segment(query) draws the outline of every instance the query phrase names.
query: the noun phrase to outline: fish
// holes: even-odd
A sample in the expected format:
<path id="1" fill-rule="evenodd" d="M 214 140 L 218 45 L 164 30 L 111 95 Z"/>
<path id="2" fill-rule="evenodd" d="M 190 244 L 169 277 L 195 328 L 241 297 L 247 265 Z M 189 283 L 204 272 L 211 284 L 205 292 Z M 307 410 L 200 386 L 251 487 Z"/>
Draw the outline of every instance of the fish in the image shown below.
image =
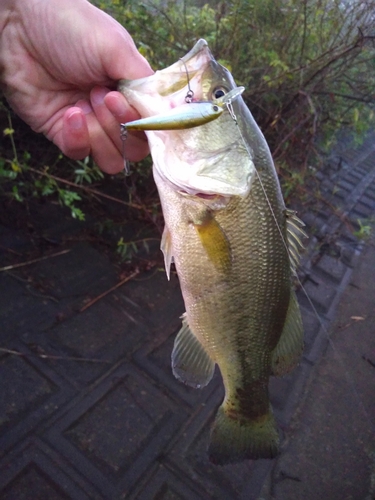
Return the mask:
<path id="1" fill-rule="evenodd" d="M 262 458 L 274 458 L 280 453 L 280 436 L 269 398 L 269 380 L 271 376 L 281 376 L 289 372 L 297 365 L 303 350 L 303 330 L 301 316 L 293 284 L 304 235 L 303 225 L 294 212 L 286 208 L 270 150 L 263 135 L 241 95 L 243 88 L 237 87 L 229 70 L 216 61 L 205 40 L 200 39 L 186 55 L 170 66 L 138 80 L 120 80 L 118 89 L 141 116 L 135 127 L 146 132 L 153 161 L 153 174 L 160 198 L 165 225 L 161 243 L 168 279 L 173 262 L 178 276 L 186 310 L 182 318 L 182 326 L 175 339 L 172 355 L 172 370 L 177 379 L 194 388 L 204 388 L 213 377 L 217 364 L 223 381 L 225 396 L 212 425 L 207 457 L 213 464 L 221 465 Z M 207 107 L 216 103 L 221 112 L 215 112 Z M 124 125 L 132 129 L 132 122 Z M 189 128 L 182 127 L 189 121 Z M 207 115 L 202 118 L 203 108 Z"/>

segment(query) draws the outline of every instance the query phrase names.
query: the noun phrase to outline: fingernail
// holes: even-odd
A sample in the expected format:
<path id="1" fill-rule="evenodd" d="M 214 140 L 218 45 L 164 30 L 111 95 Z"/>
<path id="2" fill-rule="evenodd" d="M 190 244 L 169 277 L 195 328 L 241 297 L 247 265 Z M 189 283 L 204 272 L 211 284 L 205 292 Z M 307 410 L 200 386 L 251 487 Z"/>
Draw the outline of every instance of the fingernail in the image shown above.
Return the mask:
<path id="1" fill-rule="evenodd" d="M 128 106 L 124 103 L 122 99 L 117 99 L 111 109 L 113 115 L 117 118 L 123 119 L 126 114 L 127 114 L 129 110 L 129 106 Z"/>
<path id="2" fill-rule="evenodd" d="M 68 117 L 68 121 L 71 128 L 75 130 L 79 130 L 79 129 L 83 128 L 83 117 L 80 111 L 75 111 Z"/>

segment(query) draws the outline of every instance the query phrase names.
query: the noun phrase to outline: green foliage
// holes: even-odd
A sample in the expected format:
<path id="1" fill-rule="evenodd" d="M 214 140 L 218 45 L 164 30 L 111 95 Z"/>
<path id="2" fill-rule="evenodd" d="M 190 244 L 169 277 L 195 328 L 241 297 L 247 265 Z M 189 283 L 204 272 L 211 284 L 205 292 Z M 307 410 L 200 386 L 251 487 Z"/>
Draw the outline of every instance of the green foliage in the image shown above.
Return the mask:
<path id="1" fill-rule="evenodd" d="M 170 65 L 189 50 L 200 36 L 207 40 L 216 58 L 232 72 L 238 84 L 246 86 L 245 99 L 267 139 L 274 157 L 281 171 L 303 170 L 313 162 L 318 138 L 321 147 L 330 147 L 336 135 L 343 127 L 350 128 L 355 136 L 362 136 L 374 119 L 375 74 L 374 69 L 375 58 L 374 53 L 375 33 L 373 29 L 375 6 L 374 0 L 363 2 L 347 2 L 340 0 L 266 0 L 192 1 L 158 0 L 141 2 L 137 0 L 119 1 L 101 0 L 95 3 L 118 19 L 134 38 L 140 51 L 156 69 Z"/>
<path id="2" fill-rule="evenodd" d="M 30 162 L 33 156 L 27 151 L 21 152 L 17 146 L 14 137 L 15 131 L 12 125 L 11 113 L 3 106 L 1 106 L 1 111 L 6 114 L 9 126 L 3 130 L 3 135 L 9 139 L 10 143 L 10 154 L 0 156 L 0 191 L 4 195 L 13 199 L 19 202 L 23 202 L 30 197 L 34 197 L 55 196 L 60 204 L 69 208 L 71 215 L 79 220 L 84 220 L 85 216 L 82 210 L 77 206 L 77 202 L 81 201 L 81 197 L 74 189 L 74 184 L 55 176 L 52 172 L 64 156 L 60 153 L 56 153 L 55 161 L 49 166 L 44 166 L 38 169 L 31 167 Z M 94 163 L 88 157 L 84 160 L 79 162 L 73 162 L 71 171 L 75 177 L 75 184 L 90 183 L 103 177 L 102 173 Z M 64 182 L 68 186 L 63 188 Z"/>
<path id="3" fill-rule="evenodd" d="M 122 236 L 118 241 L 117 244 L 117 252 L 120 256 L 123 261 L 129 261 L 133 255 L 137 253 L 138 249 L 137 245 L 134 241 L 126 242 L 124 240 Z"/>
<path id="4" fill-rule="evenodd" d="M 104 178 L 104 175 L 97 165 L 90 160 L 90 157 L 86 157 L 83 161 L 76 161 L 76 167 L 74 170 L 75 177 L 74 182 L 78 185 L 85 184 L 83 183 L 91 184 L 95 182 L 99 181 Z"/>
<path id="5" fill-rule="evenodd" d="M 83 199 L 73 187 L 100 181 L 104 176 L 95 163 L 88 157 L 81 161 L 74 162 L 67 160 L 64 164 L 69 166 L 67 176 L 65 171 L 65 178 L 56 176 L 56 172 L 60 174 L 60 164 L 63 157 L 62 153 L 56 152 L 54 161 L 50 165 L 38 166 L 40 168 L 32 168 L 31 163 L 34 156 L 27 151 L 22 151 L 17 145 L 14 137 L 15 133 L 12 123 L 11 114 L 5 106 L 0 105 L 0 111 L 6 115 L 9 126 L 3 129 L 3 134 L 10 142 L 10 151 L 7 155 L 3 153 L 0 157 L 0 193 L 19 202 L 24 202 L 30 197 L 40 197 L 55 196 L 60 204 L 67 207 L 71 212 L 72 217 L 81 220 L 85 220 L 85 214 L 76 204 Z"/>
<path id="6" fill-rule="evenodd" d="M 125 241 L 122 236 L 117 243 L 117 251 L 122 261 L 130 261 L 134 255 L 138 254 L 142 248 L 148 255 L 149 251 L 149 244 L 148 242 L 153 240 L 156 238 L 144 238 L 137 240 Z"/>
<path id="7" fill-rule="evenodd" d="M 358 222 L 359 229 L 353 233 L 356 237 L 360 239 L 365 240 L 369 239 L 371 235 L 372 234 L 374 221 L 373 218 L 372 218 L 365 220 L 357 219 L 357 224 Z"/>

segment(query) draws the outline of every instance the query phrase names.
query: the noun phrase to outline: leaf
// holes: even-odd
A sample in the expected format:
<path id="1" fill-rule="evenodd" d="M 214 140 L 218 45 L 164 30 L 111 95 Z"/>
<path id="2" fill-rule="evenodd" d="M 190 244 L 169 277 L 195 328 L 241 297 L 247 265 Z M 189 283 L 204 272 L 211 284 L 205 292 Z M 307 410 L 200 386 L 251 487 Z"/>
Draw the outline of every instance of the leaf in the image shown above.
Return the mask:
<path id="1" fill-rule="evenodd" d="M 17 161 L 15 160 L 14 159 L 11 163 L 11 167 L 14 172 L 18 173 L 22 172 L 22 170 Z"/>

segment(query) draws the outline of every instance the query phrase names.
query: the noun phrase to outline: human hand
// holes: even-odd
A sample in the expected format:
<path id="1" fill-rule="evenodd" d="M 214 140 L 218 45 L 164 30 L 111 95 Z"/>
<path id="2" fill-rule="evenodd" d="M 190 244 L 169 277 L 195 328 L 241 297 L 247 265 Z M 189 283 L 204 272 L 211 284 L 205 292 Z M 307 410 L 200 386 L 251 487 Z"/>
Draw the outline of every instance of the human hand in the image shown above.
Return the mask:
<path id="1" fill-rule="evenodd" d="M 59 147 L 63 153 L 74 159 L 80 159 L 91 153 L 94 159 L 101 169 L 109 173 L 119 172 L 123 168 L 122 147 L 119 124 L 139 117 L 134 109 L 129 106 L 122 94 L 110 91 L 120 78 L 133 79 L 147 76 L 153 73 L 148 63 L 138 52 L 131 37 L 123 27 L 112 18 L 85 0 L 1 0 L 0 11 L 0 72 L 6 98 L 18 115 L 36 131 L 43 133 Z M 144 134 L 129 134 L 126 144 L 126 157 L 132 161 L 138 161 L 148 154 L 148 146 Z"/>

